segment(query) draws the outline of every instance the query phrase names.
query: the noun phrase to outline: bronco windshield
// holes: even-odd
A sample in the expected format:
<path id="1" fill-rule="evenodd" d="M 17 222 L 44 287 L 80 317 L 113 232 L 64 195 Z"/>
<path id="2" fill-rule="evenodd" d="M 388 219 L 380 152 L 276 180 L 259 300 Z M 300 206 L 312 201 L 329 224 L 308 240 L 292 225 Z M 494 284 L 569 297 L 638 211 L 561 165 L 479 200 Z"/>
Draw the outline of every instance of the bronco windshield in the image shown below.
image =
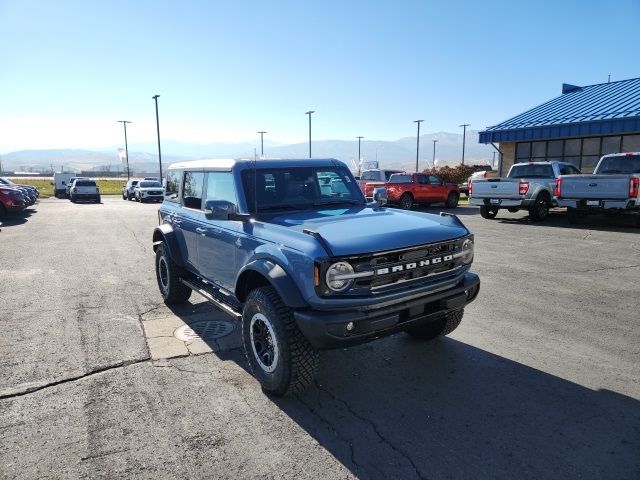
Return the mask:
<path id="1" fill-rule="evenodd" d="M 263 211 L 285 209 L 303 209 L 331 205 L 340 206 L 363 205 L 365 200 L 360 190 L 348 170 L 338 167 L 295 167 L 275 168 L 259 168 L 255 170 L 246 170 L 242 172 L 243 187 L 246 194 L 248 209 L 252 213 Z"/>

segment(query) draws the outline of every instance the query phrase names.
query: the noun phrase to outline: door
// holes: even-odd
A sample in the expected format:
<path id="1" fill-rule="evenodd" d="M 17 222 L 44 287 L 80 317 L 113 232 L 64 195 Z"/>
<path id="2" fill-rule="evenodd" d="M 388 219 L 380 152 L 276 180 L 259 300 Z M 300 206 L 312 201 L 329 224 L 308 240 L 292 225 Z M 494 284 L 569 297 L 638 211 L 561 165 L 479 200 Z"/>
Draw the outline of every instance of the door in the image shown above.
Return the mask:
<path id="1" fill-rule="evenodd" d="M 237 245 L 240 222 L 227 220 L 211 220 L 204 218 L 197 230 L 198 236 L 198 269 L 204 277 L 229 290 L 234 290 L 236 273 L 235 253 Z M 227 200 L 237 206 L 237 199 L 233 176 L 231 172 L 208 172 L 205 181 L 205 205 L 207 200 Z"/>
<path id="2" fill-rule="evenodd" d="M 416 175 L 416 183 L 414 187 L 415 197 L 415 201 L 419 203 L 425 203 L 429 201 L 429 190 L 430 192 L 429 184 L 429 180 L 427 175 Z"/>
<path id="3" fill-rule="evenodd" d="M 441 202 L 446 201 L 446 188 L 443 184 L 442 180 L 438 177 L 433 175 L 429 175 L 429 197 L 431 202 Z"/>
<path id="4" fill-rule="evenodd" d="M 191 266 L 194 271 L 199 272 L 197 251 L 199 234 L 197 230 L 204 221 L 204 215 L 202 211 L 203 191 L 205 174 L 202 172 L 186 171 L 184 174 L 184 180 L 182 192 L 182 208 L 178 210 L 176 220 L 181 231 L 185 246 L 182 254 L 186 253 L 184 260 Z"/>

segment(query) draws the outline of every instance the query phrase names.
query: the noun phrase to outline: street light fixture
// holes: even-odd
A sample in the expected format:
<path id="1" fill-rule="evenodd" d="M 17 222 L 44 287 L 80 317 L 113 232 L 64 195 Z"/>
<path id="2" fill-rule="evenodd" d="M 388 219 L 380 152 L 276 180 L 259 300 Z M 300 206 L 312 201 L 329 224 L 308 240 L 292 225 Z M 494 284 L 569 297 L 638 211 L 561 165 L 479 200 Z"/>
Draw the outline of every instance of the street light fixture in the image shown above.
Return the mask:
<path id="1" fill-rule="evenodd" d="M 315 113 L 315 111 L 309 111 L 305 112 L 309 117 L 309 158 L 312 158 L 311 147 L 311 114 Z"/>
<path id="2" fill-rule="evenodd" d="M 132 122 L 124 120 L 125 121 L 118 121 L 118 123 L 122 123 L 124 128 L 125 148 L 125 153 L 127 165 L 127 180 L 131 179 L 130 178 L 130 173 L 128 155 L 128 146 L 127 137 L 126 124 L 128 123 L 132 123 Z"/>
<path id="3" fill-rule="evenodd" d="M 463 125 L 459 125 L 459 127 L 463 127 L 463 139 L 462 158 L 462 165 L 464 165 L 465 149 L 466 131 L 466 127 L 471 125 L 469 124 L 461 124 Z"/>
<path id="4" fill-rule="evenodd" d="M 256 133 L 259 133 L 261 137 L 261 157 L 264 157 L 263 138 L 264 134 L 268 132 L 264 131 L 259 131 Z"/>
<path id="5" fill-rule="evenodd" d="M 417 139 L 416 158 L 416 173 L 418 173 L 419 172 L 418 167 L 419 145 L 420 131 L 420 123 L 424 121 L 425 120 L 415 120 L 414 123 L 417 123 Z"/>
<path id="6" fill-rule="evenodd" d="M 361 139 L 365 137 L 361 136 L 358 136 L 356 137 L 358 140 L 358 157 L 357 161 L 358 169 L 358 176 L 360 175 L 361 167 Z"/>
<path id="7" fill-rule="evenodd" d="M 432 162 L 433 168 L 435 171 L 435 158 L 436 148 L 436 144 L 438 141 L 439 140 L 436 139 L 432 140 L 433 144 L 433 155 Z"/>
<path id="8" fill-rule="evenodd" d="M 155 95 L 152 97 L 155 101 L 156 118 L 157 128 L 158 153 L 159 161 L 160 182 L 162 183 L 162 177 L 163 179 L 162 170 L 161 152 L 160 137 L 159 125 L 158 104 L 158 100 L 157 100 L 160 95 Z"/>

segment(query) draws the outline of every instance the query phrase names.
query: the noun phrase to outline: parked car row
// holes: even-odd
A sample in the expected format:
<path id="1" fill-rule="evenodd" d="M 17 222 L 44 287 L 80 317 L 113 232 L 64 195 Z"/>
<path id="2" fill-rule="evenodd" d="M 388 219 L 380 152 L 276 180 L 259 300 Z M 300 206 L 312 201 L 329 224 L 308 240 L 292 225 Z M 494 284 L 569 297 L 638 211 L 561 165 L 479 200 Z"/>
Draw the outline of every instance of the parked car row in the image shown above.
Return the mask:
<path id="1" fill-rule="evenodd" d="M 143 179 L 130 179 L 123 188 L 122 196 L 124 200 L 134 200 L 141 203 L 148 202 L 162 202 L 164 198 L 164 189 L 158 178 L 152 177 L 146 177 Z"/>
<path id="2" fill-rule="evenodd" d="M 17 184 L 6 178 L 0 178 L 0 218 L 14 212 L 21 212 L 31 205 L 35 204 L 40 195 L 36 187 L 27 185 Z"/>
<path id="3" fill-rule="evenodd" d="M 614 214 L 632 214 L 640 216 L 640 152 L 629 152 L 602 156 L 593 174 L 582 174 L 573 164 L 562 162 L 541 162 L 519 163 L 512 166 L 506 178 L 474 179 L 469 183 L 469 192 L 470 204 L 479 206 L 482 217 L 488 219 L 494 219 L 502 208 L 514 213 L 522 209 L 528 210 L 530 219 L 534 221 L 545 220 L 551 207 L 566 207 L 569 221 L 576 222 L 580 217 L 595 213 Z"/>
<path id="4" fill-rule="evenodd" d="M 444 202 L 447 208 L 456 208 L 460 197 L 459 185 L 445 182 L 435 175 L 422 173 L 392 173 L 387 182 L 358 182 L 367 200 L 372 200 L 375 188 L 386 188 L 389 204 L 398 206 L 403 209 L 410 210 L 416 204 L 428 205 L 432 203 L 439 203 Z"/>

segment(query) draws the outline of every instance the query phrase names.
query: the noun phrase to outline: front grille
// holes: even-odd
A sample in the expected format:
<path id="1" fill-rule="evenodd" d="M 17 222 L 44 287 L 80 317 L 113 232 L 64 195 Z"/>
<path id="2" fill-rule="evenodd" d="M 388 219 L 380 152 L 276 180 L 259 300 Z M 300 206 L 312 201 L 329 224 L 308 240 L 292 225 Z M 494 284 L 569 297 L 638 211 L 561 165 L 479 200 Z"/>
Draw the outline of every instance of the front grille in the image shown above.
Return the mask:
<path id="1" fill-rule="evenodd" d="M 160 191 L 150 191 L 148 192 L 147 193 L 147 194 L 152 195 L 161 195 L 164 193 Z"/>

